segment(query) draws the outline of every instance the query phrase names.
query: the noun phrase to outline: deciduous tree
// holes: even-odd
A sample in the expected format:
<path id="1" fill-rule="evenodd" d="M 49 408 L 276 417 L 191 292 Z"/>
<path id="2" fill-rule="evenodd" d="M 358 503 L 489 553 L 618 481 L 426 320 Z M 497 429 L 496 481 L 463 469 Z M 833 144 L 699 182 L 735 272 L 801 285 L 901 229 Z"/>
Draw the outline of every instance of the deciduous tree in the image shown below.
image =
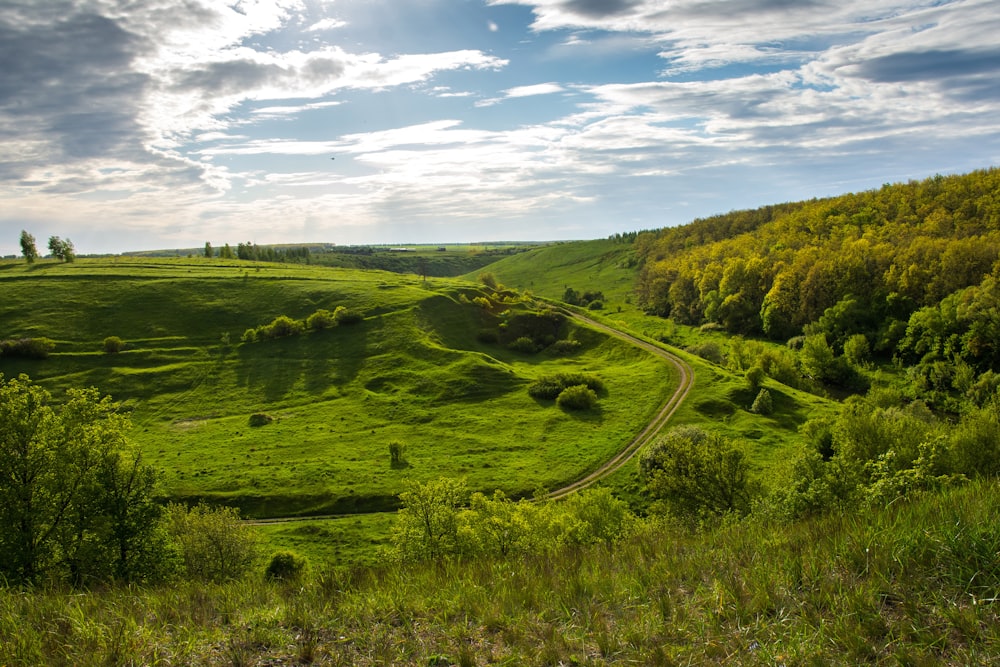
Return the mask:
<path id="1" fill-rule="evenodd" d="M 54 408 L 50 394 L 23 375 L 5 382 L 0 375 L 0 571 L 8 580 L 30 583 L 47 574 L 79 583 L 106 578 L 136 579 L 148 577 L 154 564 L 146 548 L 154 538 L 158 510 L 152 501 L 155 484 L 155 473 L 142 463 L 138 453 L 126 440 L 129 421 L 108 397 L 101 397 L 96 389 L 69 390 L 66 401 Z"/>
<path id="2" fill-rule="evenodd" d="M 23 255 L 28 264 L 32 264 L 38 257 L 38 253 L 34 236 L 24 230 L 22 230 L 20 238 L 20 243 Z"/>

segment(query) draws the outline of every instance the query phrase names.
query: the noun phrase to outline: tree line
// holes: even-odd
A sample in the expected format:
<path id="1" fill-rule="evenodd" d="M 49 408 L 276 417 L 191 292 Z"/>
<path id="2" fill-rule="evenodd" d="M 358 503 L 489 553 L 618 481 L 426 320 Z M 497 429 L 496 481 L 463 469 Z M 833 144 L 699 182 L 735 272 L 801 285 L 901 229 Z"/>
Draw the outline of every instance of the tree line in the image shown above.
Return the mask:
<path id="1" fill-rule="evenodd" d="M 312 255 L 308 246 L 283 248 L 271 246 L 261 246 L 251 242 L 239 242 L 234 250 L 228 243 L 218 249 L 214 248 L 210 242 L 205 242 L 203 253 L 205 258 L 237 259 L 251 261 L 259 261 L 310 264 Z"/>

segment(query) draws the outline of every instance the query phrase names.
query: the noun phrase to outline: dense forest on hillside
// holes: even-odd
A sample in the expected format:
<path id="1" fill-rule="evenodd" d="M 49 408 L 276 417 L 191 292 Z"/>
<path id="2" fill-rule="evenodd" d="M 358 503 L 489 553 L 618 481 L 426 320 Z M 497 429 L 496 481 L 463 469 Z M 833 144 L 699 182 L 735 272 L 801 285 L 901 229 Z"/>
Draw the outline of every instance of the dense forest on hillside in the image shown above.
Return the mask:
<path id="1" fill-rule="evenodd" d="M 1000 371 L 1000 170 L 994 168 L 959 176 L 939 177 L 831 198 L 765 207 L 696 220 L 687 226 L 640 234 L 635 247 L 642 263 L 637 290 L 640 307 L 683 324 L 720 326 L 730 333 L 783 341 L 803 335 L 823 335 L 834 353 L 841 354 L 849 338 L 861 336 L 874 353 L 916 366 L 928 390 L 966 389 L 974 379 Z"/>

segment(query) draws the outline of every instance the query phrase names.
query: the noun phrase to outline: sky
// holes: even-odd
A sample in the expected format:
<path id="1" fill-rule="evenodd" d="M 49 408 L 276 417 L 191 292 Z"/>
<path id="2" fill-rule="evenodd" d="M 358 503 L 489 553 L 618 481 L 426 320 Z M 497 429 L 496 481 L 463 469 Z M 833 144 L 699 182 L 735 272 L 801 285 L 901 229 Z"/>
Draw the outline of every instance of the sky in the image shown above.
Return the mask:
<path id="1" fill-rule="evenodd" d="M 963 173 L 1000 164 L 1000 2 L 989 0 L 0 0 L 0 255 L 20 254 L 20 230 L 31 232 L 43 254 L 50 236 L 72 239 L 78 254 L 252 243 L 400 244 L 601 238 L 620 232 L 660 228 L 727 211 L 859 191 L 940 174 Z"/>

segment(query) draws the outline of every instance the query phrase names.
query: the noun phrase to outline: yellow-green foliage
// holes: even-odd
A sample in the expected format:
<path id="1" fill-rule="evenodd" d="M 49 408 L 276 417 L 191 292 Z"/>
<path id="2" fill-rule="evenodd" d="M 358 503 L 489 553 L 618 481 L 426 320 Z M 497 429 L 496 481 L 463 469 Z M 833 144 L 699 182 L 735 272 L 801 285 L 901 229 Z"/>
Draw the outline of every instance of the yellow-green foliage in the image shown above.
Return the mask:
<path id="1" fill-rule="evenodd" d="M 876 347 L 883 350 L 897 342 L 913 309 L 934 304 L 959 289 L 979 283 L 994 267 L 1000 248 L 1000 169 L 991 169 L 967 174 L 885 186 L 877 190 L 831 198 L 730 213 L 639 236 L 635 247 L 645 262 L 638 289 L 640 303 L 644 308 L 682 323 L 718 322 L 734 333 L 763 334 L 782 340 L 799 333 L 844 299 L 853 298 L 857 304 L 855 312 L 841 314 L 841 319 L 853 318 L 844 334 L 869 333 Z"/>

